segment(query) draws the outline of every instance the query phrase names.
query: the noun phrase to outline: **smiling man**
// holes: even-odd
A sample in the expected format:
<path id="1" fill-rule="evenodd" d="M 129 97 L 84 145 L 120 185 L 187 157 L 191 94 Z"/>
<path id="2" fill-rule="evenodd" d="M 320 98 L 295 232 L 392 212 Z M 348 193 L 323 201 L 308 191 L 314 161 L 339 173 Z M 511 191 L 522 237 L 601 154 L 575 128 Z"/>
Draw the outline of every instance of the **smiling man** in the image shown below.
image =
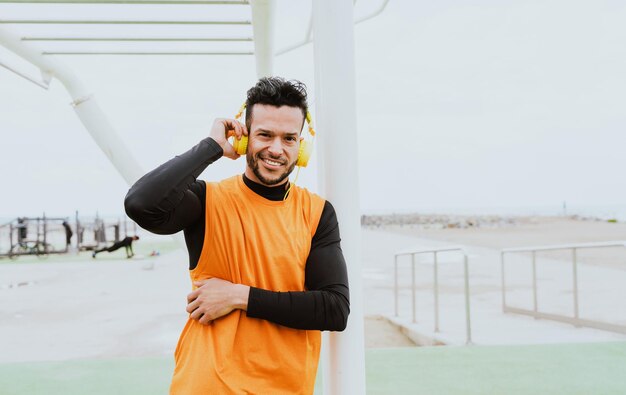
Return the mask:
<path id="1" fill-rule="evenodd" d="M 340 245 L 339 229 L 335 212 L 330 203 L 305 189 L 290 185 L 288 177 L 296 165 L 308 108 L 305 85 L 299 82 L 272 77 L 262 79 L 247 92 L 245 125 L 234 119 L 215 119 L 208 137 L 187 152 L 174 158 L 145 175 L 132 186 L 125 200 L 126 212 L 143 228 L 158 234 L 169 234 L 184 231 L 189 257 L 190 275 L 194 290 L 187 296 L 189 318 L 181 335 L 175 353 L 176 366 L 170 390 L 170 394 L 313 394 L 322 330 L 344 330 L 349 312 L 349 294 L 346 268 Z M 245 173 L 214 183 L 200 181 L 196 178 L 212 163 L 223 156 L 236 160 L 239 156 L 228 140 L 229 136 L 249 138 Z"/>

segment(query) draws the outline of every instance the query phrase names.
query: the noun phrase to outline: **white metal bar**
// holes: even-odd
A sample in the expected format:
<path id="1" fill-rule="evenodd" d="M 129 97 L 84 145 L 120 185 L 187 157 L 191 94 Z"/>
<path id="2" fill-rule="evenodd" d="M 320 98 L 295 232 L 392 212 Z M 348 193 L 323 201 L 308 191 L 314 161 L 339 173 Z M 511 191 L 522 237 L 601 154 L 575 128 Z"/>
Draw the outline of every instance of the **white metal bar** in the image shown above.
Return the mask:
<path id="1" fill-rule="evenodd" d="M 536 318 L 545 318 L 570 323 L 578 327 L 583 326 L 612 331 L 622 333 L 626 333 L 626 326 L 613 324 L 585 319 L 581 319 L 579 315 L 579 299 L 577 261 L 577 250 L 584 248 L 626 247 L 626 241 L 611 241 L 607 242 L 584 243 L 522 248 L 510 248 L 501 250 L 503 312 L 511 312 L 530 315 Z M 559 315 L 539 312 L 537 306 L 535 262 L 535 255 L 536 251 L 543 251 L 562 250 L 565 249 L 572 249 L 573 291 L 573 305 L 574 313 L 573 317 L 567 317 Z M 506 292 L 504 280 L 504 257 L 505 253 L 525 252 L 533 252 L 533 289 L 535 302 L 533 311 L 514 307 L 506 306 L 505 299 Z"/>
<path id="2" fill-rule="evenodd" d="M 558 250 L 575 248 L 579 249 L 584 248 L 593 248 L 616 247 L 626 247 L 626 241 L 610 241 L 606 242 L 598 242 L 588 243 L 568 244 L 557 245 L 541 246 L 537 246 L 518 248 L 509 248 L 500 250 L 505 253 L 520 252 L 543 251 Z"/>
<path id="3" fill-rule="evenodd" d="M 313 41 L 310 26 L 304 40 L 298 42 L 288 46 L 276 52 L 276 55 L 281 55 L 308 44 Z M 387 5 L 390 0 L 384 0 L 383 4 L 377 10 L 354 21 L 354 24 L 358 24 L 365 21 L 373 18 L 383 12 Z M 356 1 L 353 2 L 356 3 Z"/>
<path id="4" fill-rule="evenodd" d="M 324 395 L 352 394 L 359 395 L 365 394 L 365 372 L 362 267 L 360 256 L 360 221 L 358 149 L 356 106 L 356 93 L 353 12 L 351 0 L 317 0 L 312 3 L 313 13 L 314 47 L 315 97 L 318 131 L 318 169 L 320 192 L 335 206 L 342 229 L 342 248 L 347 264 L 351 297 L 351 312 L 346 330 L 340 333 L 329 333 L 326 338 L 328 346 L 323 365 Z"/>
<path id="5" fill-rule="evenodd" d="M 572 254 L 573 276 L 573 294 L 574 318 L 579 320 L 579 309 L 578 290 L 578 286 L 577 263 L 577 249 L 572 247 Z"/>
<path id="6" fill-rule="evenodd" d="M 534 311 L 538 311 L 537 289 L 537 283 L 536 262 L 536 253 L 534 250 L 532 253 L 532 267 L 533 289 L 533 301 Z"/>
<path id="7" fill-rule="evenodd" d="M 164 37 L 22 37 L 21 40 L 24 41 L 58 42 L 125 42 L 249 42 L 253 41 L 253 37 L 225 38 L 210 38 L 190 37 L 186 38 L 182 37 L 178 38 Z"/>
<path id="8" fill-rule="evenodd" d="M 398 315 L 398 296 L 399 298 L 398 291 L 398 255 L 394 256 L 394 311 L 396 318 Z"/>
<path id="9" fill-rule="evenodd" d="M 469 269 L 468 256 L 464 252 L 464 282 L 465 298 L 466 320 L 466 344 L 468 345 L 472 344 L 471 320 L 470 301 L 469 275 Z"/>
<path id="10" fill-rule="evenodd" d="M 257 78 L 261 78 L 273 75 L 274 47 L 274 31 L 275 25 L 274 21 L 275 9 L 275 0 L 251 0 L 252 17 L 253 25 L 252 24 L 254 39 Z"/>
<path id="11" fill-rule="evenodd" d="M 412 304 L 411 302 L 412 310 L 412 322 L 416 324 L 416 289 L 415 268 L 415 255 L 411 255 L 411 286 Z"/>
<path id="12" fill-rule="evenodd" d="M 41 53 L 43 55 L 156 55 L 161 56 L 196 55 L 209 56 L 207 55 L 217 56 L 240 55 L 254 55 L 254 52 L 124 52 L 86 51 L 82 52 L 76 51 L 68 52 L 70 51 L 46 51 Z"/>
<path id="13" fill-rule="evenodd" d="M 439 297 L 438 274 L 438 253 L 434 251 L 434 271 L 433 269 L 434 277 L 434 304 L 435 302 L 434 320 L 435 324 L 434 329 L 435 332 L 439 332 Z"/>
<path id="14" fill-rule="evenodd" d="M 505 263 L 504 254 L 502 251 L 500 255 L 501 267 L 501 290 L 502 304 L 503 312 L 506 306 L 506 293 L 505 272 Z"/>
<path id="15" fill-rule="evenodd" d="M 373 18 L 377 16 L 383 12 L 387 5 L 389 1 L 390 0 L 384 0 L 384 1 L 378 9 L 369 14 L 357 19 L 355 23 L 357 24 Z"/>
<path id="16" fill-rule="evenodd" d="M 125 25 L 207 25 L 251 25 L 251 21 L 243 20 L 237 21 L 233 20 L 229 21 L 219 21 L 215 20 L 211 21 L 201 21 L 165 20 L 159 21 L 161 20 L 45 20 L 41 19 L 37 20 L 25 19 L 6 19 L 0 20 L 0 24 L 90 24 Z"/>
<path id="17" fill-rule="evenodd" d="M 223 1 L 203 0 L 0 0 L 0 3 L 19 4 L 134 4 L 163 5 L 245 5 L 249 5 L 248 1 L 244 0 Z"/>
<path id="18" fill-rule="evenodd" d="M 305 37 L 302 41 L 298 42 L 287 47 L 282 49 L 276 53 L 276 55 L 280 55 L 305 45 L 311 42 L 312 42 L 312 13 L 309 19 L 309 23 Z"/>
<path id="19" fill-rule="evenodd" d="M 410 250 L 410 252 L 405 251 L 394 254 L 397 263 L 398 256 L 411 255 L 412 259 L 412 274 L 414 271 L 414 258 L 416 254 L 435 253 L 435 260 L 434 264 L 435 268 L 435 320 L 435 331 L 438 331 L 438 324 L 439 314 L 438 310 L 439 306 L 437 293 L 438 295 L 437 264 L 437 253 L 458 251 L 463 254 L 464 276 L 465 310 L 466 310 L 466 344 L 472 344 L 471 333 L 470 301 L 469 278 L 469 270 L 468 255 L 466 251 L 463 247 L 443 247 L 445 248 L 430 249 Z M 412 293 L 413 302 L 415 302 L 415 293 Z M 415 322 L 415 308 L 413 314 L 413 322 Z M 398 286 L 396 281 L 395 283 L 396 295 Z M 415 288 L 413 281 L 412 288 Z M 503 253 L 501 256 L 503 260 Z"/>
<path id="20" fill-rule="evenodd" d="M 585 319 L 576 319 L 570 316 L 566 316 L 558 314 L 538 312 L 536 314 L 534 311 L 516 307 L 506 306 L 505 312 L 520 314 L 531 316 L 536 318 L 553 320 L 570 324 L 579 327 L 586 327 L 608 331 L 624 334 L 626 334 L 626 326 L 623 325 L 613 324 Z"/>
<path id="21" fill-rule="evenodd" d="M 41 81 L 27 75 L 27 74 L 20 71 L 11 66 L 8 65 L 0 60 L 0 66 L 6 69 L 27 80 L 33 83 L 38 86 L 47 90 L 49 89 L 49 81 L 47 84 L 45 81 L 41 80 Z"/>
<path id="22" fill-rule="evenodd" d="M 440 252 L 461 251 L 462 253 L 466 253 L 465 248 L 461 246 L 449 246 L 449 247 L 430 249 L 405 250 L 399 252 L 395 254 L 399 256 L 405 255 L 418 254 L 429 253 Z"/>

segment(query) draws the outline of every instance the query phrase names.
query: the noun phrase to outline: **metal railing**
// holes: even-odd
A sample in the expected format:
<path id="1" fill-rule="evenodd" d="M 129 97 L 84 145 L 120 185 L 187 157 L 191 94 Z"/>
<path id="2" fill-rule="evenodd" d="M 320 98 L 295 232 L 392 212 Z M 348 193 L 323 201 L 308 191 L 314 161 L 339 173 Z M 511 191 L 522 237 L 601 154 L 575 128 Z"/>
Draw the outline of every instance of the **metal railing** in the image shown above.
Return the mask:
<path id="1" fill-rule="evenodd" d="M 459 251 L 463 255 L 464 271 L 464 288 L 465 300 L 466 322 L 466 344 L 472 344 L 471 335 L 470 300 L 469 283 L 468 255 L 463 247 L 444 247 L 444 248 L 420 250 L 398 252 L 394 256 L 394 310 L 395 316 L 398 316 L 398 302 L 399 296 L 398 273 L 398 257 L 407 255 L 411 255 L 411 292 L 412 314 L 412 322 L 416 323 L 416 292 L 415 269 L 415 256 L 421 254 L 427 254 L 432 253 L 434 260 L 433 274 L 434 310 L 434 331 L 439 333 L 439 290 L 438 267 L 438 254 L 444 252 L 450 252 Z"/>
<path id="2" fill-rule="evenodd" d="M 501 262 L 502 308 L 504 313 L 508 312 L 527 315 L 537 318 L 554 320 L 571 324 L 577 327 L 586 327 L 626 334 L 626 326 L 587 319 L 580 318 L 579 313 L 579 303 L 577 250 L 582 249 L 617 247 L 626 247 L 626 241 L 612 241 L 608 242 L 586 243 L 517 248 L 509 248 L 501 250 Z M 537 285 L 536 260 L 536 253 L 540 251 L 555 251 L 557 250 L 571 250 L 572 254 L 573 296 L 573 316 L 568 316 L 559 314 L 540 312 L 538 308 Z M 533 310 L 509 306 L 506 303 L 505 259 L 504 258 L 506 253 L 519 253 L 521 252 L 530 252 L 532 256 Z"/>

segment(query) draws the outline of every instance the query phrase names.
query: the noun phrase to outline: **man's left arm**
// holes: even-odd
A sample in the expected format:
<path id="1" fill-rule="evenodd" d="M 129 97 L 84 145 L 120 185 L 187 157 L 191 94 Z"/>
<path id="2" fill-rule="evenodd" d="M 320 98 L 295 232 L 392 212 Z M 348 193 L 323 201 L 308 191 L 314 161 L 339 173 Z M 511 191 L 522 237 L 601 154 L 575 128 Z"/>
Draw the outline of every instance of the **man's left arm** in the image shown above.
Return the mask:
<path id="1" fill-rule="evenodd" d="M 306 291 L 277 292 L 231 283 L 218 279 L 210 279 L 196 285 L 201 287 L 189 295 L 187 311 L 191 313 L 191 317 L 203 323 L 209 323 L 207 317 L 218 317 L 226 314 L 235 309 L 247 310 L 247 317 L 262 319 L 278 324 L 297 329 L 341 331 L 345 329 L 349 312 L 349 291 L 346 264 L 340 245 L 339 228 L 335 211 L 330 203 L 326 202 L 315 234 L 312 240 L 311 249 L 306 263 L 305 276 Z"/>

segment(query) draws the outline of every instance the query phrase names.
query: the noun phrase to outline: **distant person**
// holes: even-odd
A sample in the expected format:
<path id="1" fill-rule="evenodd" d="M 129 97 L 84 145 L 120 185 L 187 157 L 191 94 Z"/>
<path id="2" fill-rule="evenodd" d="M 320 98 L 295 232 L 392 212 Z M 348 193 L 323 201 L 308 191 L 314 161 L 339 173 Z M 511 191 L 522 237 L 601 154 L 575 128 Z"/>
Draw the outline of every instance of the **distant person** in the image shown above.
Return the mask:
<path id="1" fill-rule="evenodd" d="M 71 239 L 73 235 L 73 231 L 72 231 L 70 226 L 67 221 L 63 221 L 62 226 L 64 227 L 66 238 L 66 247 L 69 248 L 71 243 Z"/>
<path id="2" fill-rule="evenodd" d="M 17 232 L 17 236 L 18 244 L 21 246 L 25 246 L 26 244 L 27 235 L 28 231 L 28 223 L 27 218 L 25 218 L 21 217 L 17 219 L 17 226 L 16 224 Z"/>
<path id="3" fill-rule="evenodd" d="M 131 237 L 126 237 L 122 240 L 113 244 L 112 246 L 107 248 L 103 248 L 99 250 L 97 250 L 92 253 L 92 257 L 95 258 L 98 253 L 106 251 L 110 253 L 119 249 L 125 246 L 127 258 L 133 258 L 134 254 L 132 247 L 133 240 L 134 242 L 140 238 L 137 236 L 133 236 Z"/>

